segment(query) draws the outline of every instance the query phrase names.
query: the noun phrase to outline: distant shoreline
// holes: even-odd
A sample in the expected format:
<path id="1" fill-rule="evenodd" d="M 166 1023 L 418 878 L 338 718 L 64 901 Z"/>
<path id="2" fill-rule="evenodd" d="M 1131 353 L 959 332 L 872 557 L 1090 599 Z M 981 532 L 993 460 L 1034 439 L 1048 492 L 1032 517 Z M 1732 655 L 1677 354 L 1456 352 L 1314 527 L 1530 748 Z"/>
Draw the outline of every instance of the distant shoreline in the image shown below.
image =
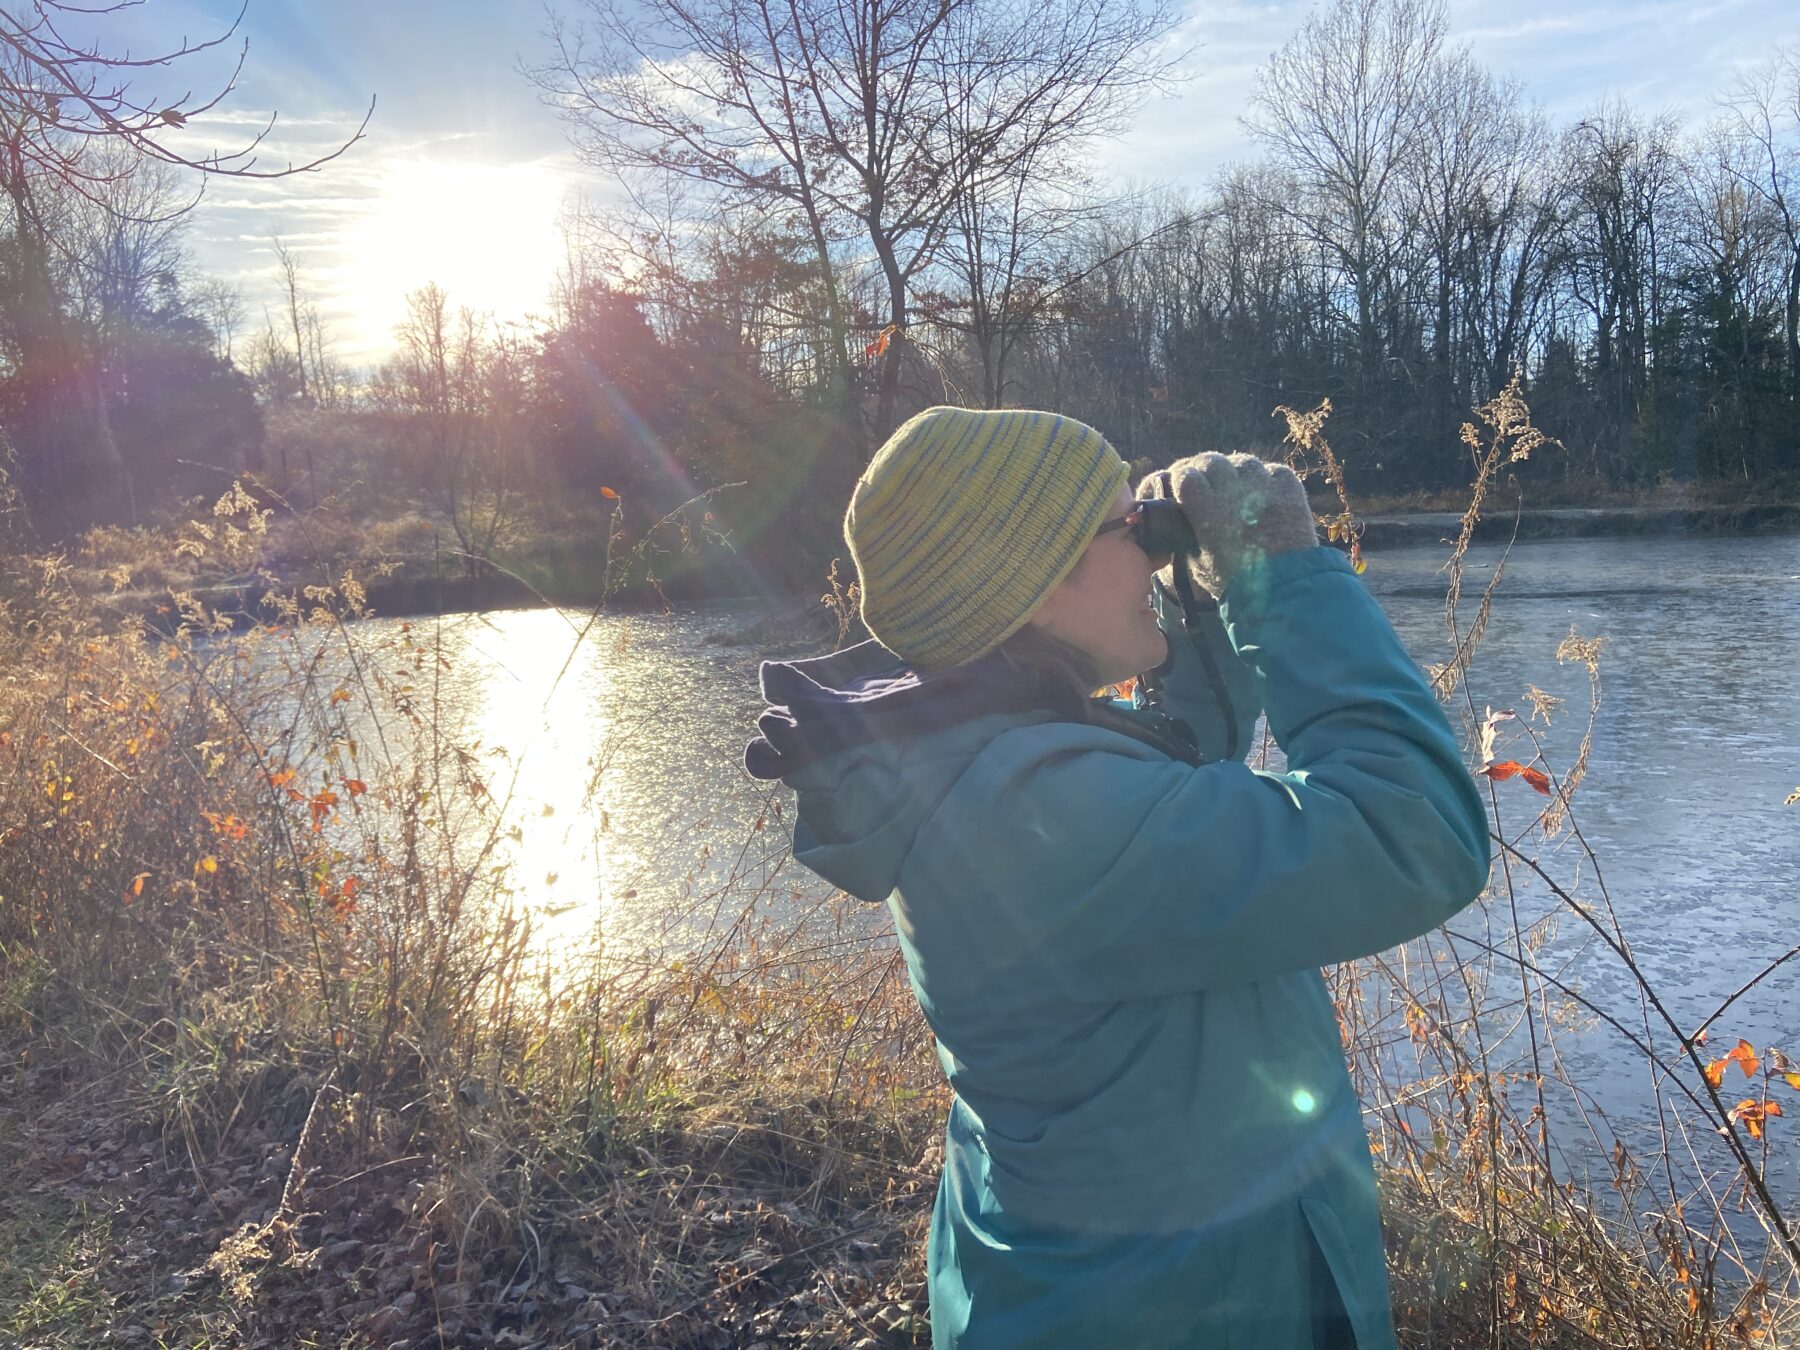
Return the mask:
<path id="1" fill-rule="evenodd" d="M 604 558 L 597 549 L 591 559 L 565 545 L 504 564 L 518 576 L 502 572 L 441 574 L 427 558 L 416 571 L 403 560 L 399 572 L 362 580 L 371 614 L 386 618 L 407 618 L 538 607 L 545 603 L 587 609 L 602 602 Z M 1759 535 L 1800 532 L 1800 503 L 1712 505 L 1621 505 L 1489 511 L 1478 524 L 1474 538 L 1483 543 L 1523 540 L 1642 537 Z M 660 593 L 641 586 L 620 590 L 606 604 L 618 613 L 655 612 L 672 607 L 759 601 L 786 609 L 811 609 L 819 603 L 817 591 L 759 595 L 731 586 L 709 591 L 705 577 L 690 573 L 673 578 Z M 1361 543 L 1366 550 L 1423 547 L 1454 541 L 1461 524 L 1460 512 L 1439 510 L 1386 510 L 1364 516 Z M 306 579 L 288 577 L 279 587 L 262 578 L 191 587 L 191 593 L 213 612 L 235 617 L 240 628 L 257 622 L 263 595 L 271 589 L 298 589 Z M 141 616 L 157 627 L 168 627 L 173 612 L 167 592 L 145 588 L 119 592 L 103 600 L 119 617 Z"/>
<path id="2" fill-rule="evenodd" d="M 1519 539 L 1559 539 L 1682 535 L 1715 536 L 1776 534 L 1800 531 L 1800 503 L 1730 505 L 1557 507 L 1519 511 L 1496 510 L 1485 513 L 1476 528 L 1475 539 L 1482 542 L 1499 542 L 1514 537 L 1515 523 Z M 1364 516 L 1363 546 L 1387 548 L 1427 544 L 1455 538 L 1460 528 L 1461 513 L 1446 511 L 1393 511 Z"/>

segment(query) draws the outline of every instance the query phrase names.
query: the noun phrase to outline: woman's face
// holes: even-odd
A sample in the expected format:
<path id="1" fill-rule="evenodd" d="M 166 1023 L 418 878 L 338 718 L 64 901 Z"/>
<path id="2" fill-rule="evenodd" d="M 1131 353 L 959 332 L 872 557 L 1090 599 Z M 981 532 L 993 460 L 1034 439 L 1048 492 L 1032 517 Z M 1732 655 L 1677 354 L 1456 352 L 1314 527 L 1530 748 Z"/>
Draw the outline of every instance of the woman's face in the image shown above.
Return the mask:
<path id="1" fill-rule="evenodd" d="M 1027 623 L 1081 650 L 1092 661 L 1101 684 L 1115 683 L 1160 665 L 1167 658 L 1167 643 L 1150 603 L 1154 565 L 1125 529 L 1095 535 L 1072 571 L 1038 606 Z M 1128 488 L 1121 486 L 1107 519 L 1125 516 L 1136 504 Z"/>

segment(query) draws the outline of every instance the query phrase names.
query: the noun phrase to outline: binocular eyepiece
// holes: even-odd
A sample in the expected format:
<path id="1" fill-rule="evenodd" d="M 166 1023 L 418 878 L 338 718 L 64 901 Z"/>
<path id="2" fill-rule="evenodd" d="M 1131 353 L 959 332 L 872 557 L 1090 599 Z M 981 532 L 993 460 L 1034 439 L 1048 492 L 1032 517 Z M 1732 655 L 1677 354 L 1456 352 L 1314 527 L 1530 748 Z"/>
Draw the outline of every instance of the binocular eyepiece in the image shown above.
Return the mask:
<path id="1" fill-rule="evenodd" d="M 1196 552 L 1197 544 L 1191 525 L 1178 503 L 1170 498 L 1140 499 L 1125 519 L 1125 527 L 1133 540 L 1147 555 L 1184 554 Z"/>

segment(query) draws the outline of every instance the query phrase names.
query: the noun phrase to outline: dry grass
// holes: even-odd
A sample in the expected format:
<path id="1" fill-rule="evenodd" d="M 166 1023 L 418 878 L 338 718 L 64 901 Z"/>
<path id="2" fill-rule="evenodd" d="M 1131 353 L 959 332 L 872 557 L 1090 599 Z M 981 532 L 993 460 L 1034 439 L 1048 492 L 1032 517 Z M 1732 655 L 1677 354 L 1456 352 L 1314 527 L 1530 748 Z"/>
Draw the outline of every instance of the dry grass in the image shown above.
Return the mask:
<path id="1" fill-rule="evenodd" d="M 923 1241 L 936 1174 L 945 1090 L 895 950 L 844 922 L 841 897 L 769 920 L 760 871 L 729 878 L 735 919 L 677 954 L 595 952 L 548 973 L 501 865 L 510 785 L 487 780 L 434 699 L 446 655 L 417 630 L 363 637 L 354 583 L 288 595 L 280 620 L 218 642 L 231 617 L 178 597 L 173 636 L 107 623 L 61 568 L 10 561 L 0 635 L 0 1083 L 0 1139 L 29 1162 L 0 1183 L 0 1240 L 18 1344 L 269 1345 L 924 1345 Z M 1689 1148 L 1706 1181 L 1689 1186 L 1666 1159 L 1620 1155 L 1617 1195 L 1586 1195 L 1566 1184 L 1544 1099 L 1586 1103 L 1555 1049 L 1581 999 L 1533 963 L 1558 917 L 1609 927 L 1608 906 L 1531 853 L 1534 823 L 1509 781 L 1492 799 L 1504 859 L 1483 939 L 1443 939 L 1333 972 L 1333 980 L 1384 1183 L 1398 1315 L 1407 1346 L 1687 1346 L 1780 1341 L 1794 1281 L 1781 1239 L 1751 1251 L 1728 1203 L 1735 1185 L 1755 1209 L 1763 1157 L 1645 991 L 1633 1015 L 1605 1009 L 1665 1073 L 1671 1151 Z M 235 498 L 209 522 L 222 549 L 261 549 L 251 504 Z M 1579 840 L 1575 779 L 1545 766 L 1560 830 Z M 1522 908 L 1513 884 L 1540 867 L 1551 911 Z M 1318 416 L 1294 445 L 1303 466 L 1329 457 Z M 1451 652 L 1477 647 L 1451 606 Z M 1617 1143 L 1596 1125 L 1598 1157 Z"/>

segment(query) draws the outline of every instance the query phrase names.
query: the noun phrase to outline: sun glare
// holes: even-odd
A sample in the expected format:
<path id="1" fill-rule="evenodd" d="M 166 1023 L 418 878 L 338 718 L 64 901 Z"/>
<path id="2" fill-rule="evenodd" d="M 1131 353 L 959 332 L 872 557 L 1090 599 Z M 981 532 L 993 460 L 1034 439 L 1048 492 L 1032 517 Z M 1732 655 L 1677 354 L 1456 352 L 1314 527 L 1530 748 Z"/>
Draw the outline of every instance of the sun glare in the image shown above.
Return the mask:
<path id="1" fill-rule="evenodd" d="M 557 220 L 564 188 L 555 173 L 542 165 L 493 166 L 423 162 L 394 165 L 370 214 L 346 242 L 346 297 L 356 331 L 351 342 L 373 355 L 391 348 L 393 327 L 404 318 L 406 294 L 432 281 L 444 288 L 454 306 L 466 306 L 504 321 L 542 310 L 563 248 Z"/>

